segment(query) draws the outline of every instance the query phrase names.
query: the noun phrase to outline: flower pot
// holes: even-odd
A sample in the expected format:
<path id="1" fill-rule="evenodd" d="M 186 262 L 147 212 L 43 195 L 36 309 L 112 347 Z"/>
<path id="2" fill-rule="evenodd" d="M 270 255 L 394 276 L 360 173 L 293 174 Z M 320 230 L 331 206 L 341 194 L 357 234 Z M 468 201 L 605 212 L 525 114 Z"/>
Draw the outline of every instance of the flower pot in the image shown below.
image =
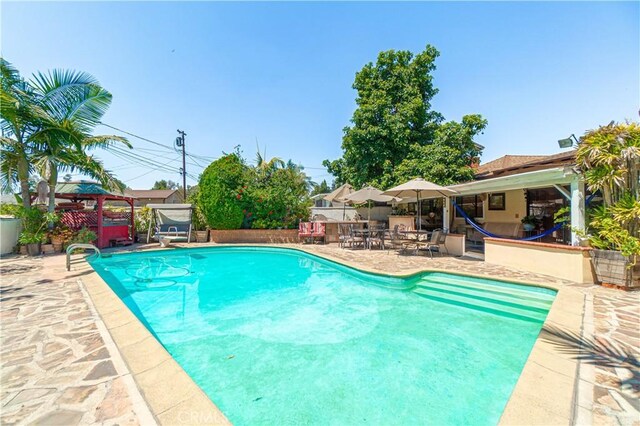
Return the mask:
<path id="1" fill-rule="evenodd" d="M 43 254 L 53 254 L 54 252 L 54 245 L 52 244 L 42 244 L 41 247 Z"/>
<path id="2" fill-rule="evenodd" d="M 209 232 L 207 231 L 195 231 L 196 239 L 197 242 L 200 243 L 204 243 L 208 242 L 208 236 Z"/>
<path id="3" fill-rule="evenodd" d="M 64 242 L 62 238 L 58 237 L 51 237 L 51 244 L 56 245 L 60 245 L 60 247 L 63 243 Z"/>
<path id="4" fill-rule="evenodd" d="M 59 253 L 63 251 L 63 244 L 62 242 L 58 244 L 54 243 L 51 245 L 53 245 L 53 249 L 54 253 Z"/>
<path id="5" fill-rule="evenodd" d="M 596 278 L 602 285 L 620 287 L 626 289 L 635 289 L 640 288 L 640 265 L 638 262 L 633 268 L 628 258 L 622 255 L 620 251 L 594 249 L 590 252 L 592 262 L 596 272 Z"/>
<path id="6" fill-rule="evenodd" d="M 26 245 L 22 245 L 20 246 L 19 247 L 19 254 L 23 255 L 27 255 L 27 249 Z"/>
<path id="7" fill-rule="evenodd" d="M 41 243 L 32 243 L 26 245 L 27 249 L 27 254 L 30 256 L 37 256 L 41 254 Z"/>

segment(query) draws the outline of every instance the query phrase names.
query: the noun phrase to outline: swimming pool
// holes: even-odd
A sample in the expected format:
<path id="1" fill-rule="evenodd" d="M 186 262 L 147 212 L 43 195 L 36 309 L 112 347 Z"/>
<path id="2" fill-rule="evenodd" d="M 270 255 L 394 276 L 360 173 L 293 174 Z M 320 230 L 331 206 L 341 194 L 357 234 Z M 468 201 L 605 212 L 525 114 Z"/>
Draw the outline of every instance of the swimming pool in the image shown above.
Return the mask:
<path id="1" fill-rule="evenodd" d="M 496 424 L 500 416 L 538 334 L 555 295 L 555 291 L 445 273 L 426 273 L 408 278 L 396 278 L 364 273 L 296 250 L 240 247 L 216 247 L 124 254 L 92 260 L 92 266 L 234 424 Z"/>

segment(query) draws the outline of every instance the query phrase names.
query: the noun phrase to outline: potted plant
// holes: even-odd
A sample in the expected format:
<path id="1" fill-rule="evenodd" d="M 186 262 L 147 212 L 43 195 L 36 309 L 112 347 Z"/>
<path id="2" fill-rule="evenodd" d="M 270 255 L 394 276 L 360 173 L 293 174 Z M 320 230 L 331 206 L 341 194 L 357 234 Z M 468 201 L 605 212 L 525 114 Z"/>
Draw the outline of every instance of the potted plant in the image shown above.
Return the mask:
<path id="1" fill-rule="evenodd" d="M 205 219 L 199 208 L 196 206 L 194 209 L 192 219 L 192 225 L 195 230 L 196 242 L 201 243 L 208 242 L 209 231 L 208 231 Z"/>
<path id="2" fill-rule="evenodd" d="M 603 204 L 589 211 L 589 222 L 587 228 L 589 242 L 592 247 L 591 256 L 598 281 L 605 285 L 611 285 L 627 289 L 640 288 L 640 133 L 640 126 L 636 123 L 617 124 L 613 123 L 586 133 L 580 140 L 576 152 L 576 161 L 591 191 L 599 191 L 603 199 Z"/>
<path id="3" fill-rule="evenodd" d="M 18 240 L 20 244 L 26 246 L 26 250 L 28 255 L 32 256 L 36 256 L 41 254 L 41 243 L 45 237 L 45 233 L 41 231 L 39 232 L 23 231 L 20 235 Z"/>
<path id="4" fill-rule="evenodd" d="M 146 242 L 147 237 L 149 228 L 151 223 L 151 209 L 145 206 L 135 211 L 135 218 L 136 242 L 143 243 L 141 242 Z"/>
<path id="5" fill-rule="evenodd" d="M 535 216 L 529 215 L 522 218 L 521 222 L 525 231 L 531 231 L 535 229 L 539 224 L 540 222 Z"/>
<path id="6" fill-rule="evenodd" d="M 62 252 L 63 248 L 74 236 L 74 232 L 64 224 L 59 224 L 53 228 L 49 233 L 49 238 L 53 247 L 53 252 Z"/>
<path id="7" fill-rule="evenodd" d="M 35 207 L 28 209 L 22 209 L 20 213 L 23 228 L 18 240 L 21 245 L 26 245 L 28 254 L 32 256 L 40 255 L 41 251 L 41 245 L 46 239 L 46 234 L 45 229 L 48 223 L 56 223 L 58 219 L 58 215 L 54 213 L 45 213 Z"/>

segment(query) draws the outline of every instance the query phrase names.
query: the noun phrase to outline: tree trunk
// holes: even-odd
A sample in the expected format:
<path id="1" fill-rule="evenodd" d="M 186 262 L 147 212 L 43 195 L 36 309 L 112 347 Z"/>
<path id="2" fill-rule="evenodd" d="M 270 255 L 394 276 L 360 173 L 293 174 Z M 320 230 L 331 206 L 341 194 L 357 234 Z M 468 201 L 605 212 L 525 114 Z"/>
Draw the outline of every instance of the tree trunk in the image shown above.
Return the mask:
<path id="1" fill-rule="evenodd" d="M 52 214 L 55 210 L 55 193 L 57 182 L 58 173 L 57 169 L 57 165 L 53 164 L 50 166 L 49 187 L 49 195 L 48 212 Z M 53 229 L 54 225 L 53 221 L 48 224 L 49 229 Z"/>
<path id="2" fill-rule="evenodd" d="M 17 169 L 18 169 L 18 177 L 20 185 L 21 191 L 22 202 L 25 209 L 31 209 L 31 201 L 29 187 L 29 167 L 28 163 L 26 159 L 20 159 Z"/>
<path id="3" fill-rule="evenodd" d="M 50 173 L 48 185 L 49 189 L 48 212 L 52 214 L 55 210 L 55 190 L 57 183 L 58 173 L 56 165 L 50 165 Z"/>

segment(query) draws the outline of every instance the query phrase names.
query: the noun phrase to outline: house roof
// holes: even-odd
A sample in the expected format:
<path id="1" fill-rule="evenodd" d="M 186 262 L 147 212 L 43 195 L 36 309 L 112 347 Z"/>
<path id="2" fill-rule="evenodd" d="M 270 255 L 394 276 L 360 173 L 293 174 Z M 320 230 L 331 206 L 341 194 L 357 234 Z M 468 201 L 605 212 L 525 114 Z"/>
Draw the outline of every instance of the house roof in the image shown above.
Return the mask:
<path id="1" fill-rule="evenodd" d="M 507 155 L 480 166 L 474 179 L 478 180 L 521 173 L 530 171 L 541 170 L 561 166 L 572 165 L 575 161 L 575 151 L 572 150 L 551 155 L 537 156 L 517 156 Z"/>
<path id="2" fill-rule="evenodd" d="M 477 170 L 477 174 L 479 175 L 507 168 L 525 163 L 532 161 L 538 160 L 547 156 L 543 155 L 505 155 L 499 158 L 480 165 Z"/>
<path id="3" fill-rule="evenodd" d="M 140 190 L 126 189 L 125 194 L 133 198 L 141 199 L 167 199 L 177 191 L 176 189 L 172 190 Z"/>

